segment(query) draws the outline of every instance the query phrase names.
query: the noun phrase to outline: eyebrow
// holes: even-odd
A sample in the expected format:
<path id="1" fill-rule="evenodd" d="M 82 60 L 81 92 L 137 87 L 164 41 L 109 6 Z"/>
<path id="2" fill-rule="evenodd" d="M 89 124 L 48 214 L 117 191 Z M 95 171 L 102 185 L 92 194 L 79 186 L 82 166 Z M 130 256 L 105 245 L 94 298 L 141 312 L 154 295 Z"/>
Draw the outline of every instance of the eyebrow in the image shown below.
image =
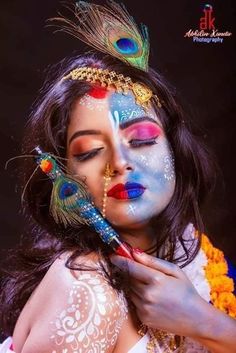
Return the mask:
<path id="1" fill-rule="evenodd" d="M 138 117 L 134 119 L 130 120 L 120 124 L 120 129 L 122 129 L 122 130 L 127 128 L 132 125 L 136 123 L 138 123 L 142 121 L 149 121 L 156 124 L 156 125 L 160 126 L 160 125 L 157 121 L 152 118 L 148 116 L 140 116 L 142 117 Z"/>
<path id="2" fill-rule="evenodd" d="M 157 121 L 152 118 L 148 116 L 142 116 L 125 122 L 120 124 L 120 129 L 123 130 L 136 123 L 138 123 L 142 121 L 151 121 L 151 122 L 156 124 L 156 125 L 160 126 Z M 69 144 L 76 138 L 87 135 L 99 135 L 103 133 L 99 130 L 96 130 L 90 129 L 88 130 L 83 130 L 77 131 L 73 134 L 69 140 Z"/>
<path id="3" fill-rule="evenodd" d="M 81 130 L 74 133 L 69 140 L 69 144 L 76 138 L 81 137 L 79 136 L 90 135 L 100 135 L 101 133 L 101 131 L 99 130 L 94 130 L 91 129 L 87 130 Z"/>

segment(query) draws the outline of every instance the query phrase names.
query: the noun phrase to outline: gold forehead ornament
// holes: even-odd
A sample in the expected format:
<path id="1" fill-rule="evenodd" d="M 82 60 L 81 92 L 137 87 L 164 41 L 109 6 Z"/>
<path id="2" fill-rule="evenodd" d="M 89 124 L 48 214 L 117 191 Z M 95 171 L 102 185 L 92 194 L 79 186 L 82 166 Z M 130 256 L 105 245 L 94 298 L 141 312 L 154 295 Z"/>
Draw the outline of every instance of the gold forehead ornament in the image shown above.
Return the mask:
<path id="1" fill-rule="evenodd" d="M 80 67 L 73 70 L 67 75 L 62 78 L 62 80 L 72 79 L 73 80 L 82 80 L 96 84 L 98 81 L 101 87 L 110 88 L 114 88 L 119 93 L 127 94 L 130 89 L 135 97 L 136 103 L 140 105 L 146 109 L 150 106 L 150 100 L 152 97 L 156 99 L 158 107 L 160 108 L 162 107 L 161 103 L 159 99 L 147 86 L 142 83 L 138 82 L 132 82 L 131 78 L 122 74 L 118 74 L 114 71 L 109 71 L 108 69 L 104 69 L 91 67 Z"/>

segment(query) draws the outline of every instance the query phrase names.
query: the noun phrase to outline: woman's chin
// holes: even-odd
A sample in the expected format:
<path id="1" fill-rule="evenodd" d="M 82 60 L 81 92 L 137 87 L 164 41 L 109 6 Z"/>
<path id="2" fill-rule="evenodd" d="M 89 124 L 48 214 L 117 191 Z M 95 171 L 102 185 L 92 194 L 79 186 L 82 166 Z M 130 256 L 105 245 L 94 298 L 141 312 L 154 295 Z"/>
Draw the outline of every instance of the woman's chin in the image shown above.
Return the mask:
<path id="1" fill-rule="evenodd" d="M 118 214 L 116 215 L 107 215 L 106 219 L 109 221 L 109 222 L 114 228 L 123 230 L 126 229 L 126 230 L 130 229 L 138 229 L 143 228 L 143 227 L 148 225 L 150 221 L 150 218 L 146 219 L 136 219 L 128 217 L 127 216 L 127 215 Z"/>

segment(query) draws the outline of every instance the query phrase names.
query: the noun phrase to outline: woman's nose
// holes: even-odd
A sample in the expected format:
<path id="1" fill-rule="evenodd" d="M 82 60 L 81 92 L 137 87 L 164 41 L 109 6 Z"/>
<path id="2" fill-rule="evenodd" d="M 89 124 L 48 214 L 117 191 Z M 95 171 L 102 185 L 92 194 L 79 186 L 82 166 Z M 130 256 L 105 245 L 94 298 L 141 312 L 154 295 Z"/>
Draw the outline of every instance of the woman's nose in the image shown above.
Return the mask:
<path id="1" fill-rule="evenodd" d="M 120 175 L 124 174 L 129 171 L 132 171 L 133 169 L 133 168 L 130 162 L 127 158 L 125 154 L 125 152 L 121 151 L 121 149 L 117 150 L 114 150 L 112 153 L 111 160 L 110 162 L 112 170 L 115 175 Z"/>

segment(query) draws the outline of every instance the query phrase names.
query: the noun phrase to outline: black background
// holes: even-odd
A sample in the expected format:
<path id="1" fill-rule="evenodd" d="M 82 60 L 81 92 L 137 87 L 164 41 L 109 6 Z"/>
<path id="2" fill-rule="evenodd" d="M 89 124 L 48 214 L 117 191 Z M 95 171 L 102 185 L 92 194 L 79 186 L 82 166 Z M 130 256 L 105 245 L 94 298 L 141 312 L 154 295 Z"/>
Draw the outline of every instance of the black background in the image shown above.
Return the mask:
<path id="1" fill-rule="evenodd" d="M 209 2 L 213 6 L 216 27 L 220 32 L 229 31 L 233 33 L 232 37 L 224 39 L 224 43 L 195 43 L 189 38 L 184 38 L 184 34 L 190 29 L 199 29 L 199 22 L 205 2 L 192 0 L 164 1 L 147 0 L 143 1 L 125 0 L 123 2 L 138 23 L 143 22 L 149 26 L 151 46 L 150 65 L 162 72 L 178 91 L 194 119 L 194 123 L 200 126 L 207 143 L 215 154 L 221 169 L 221 173 L 214 195 L 210 197 L 203 214 L 207 231 L 217 246 L 224 250 L 227 256 L 236 263 L 235 244 L 235 201 L 236 197 L 235 176 L 236 129 L 235 118 L 235 86 L 236 82 L 235 71 L 236 54 L 235 45 L 235 2 L 229 0 Z M 20 209 L 20 195 L 15 191 L 16 170 L 13 162 L 5 172 L 4 165 L 8 159 L 19 154 L 21 138 L 31 105 L 35 99 L 45 77 L 45 69 L 65 56 L 80 52 L 87 47 L 75 39 L 62 32 L 53 34 L 53 29 L 46 26 L 46 19 L 56 16 L 57 11 L 63 11 L 62 3 L 58 0 L 42 1 L 22 0 L 15 1 L 1 1 L 0 59 L 1 63 L 1 112 L 0 137 L 2 157 L 1 172 L 1 244 L 3 249 L 13 247 L 19 240 L 23 230 L 24 221 Z M 93 1 L 102 5 L 105 1 Z"/>

